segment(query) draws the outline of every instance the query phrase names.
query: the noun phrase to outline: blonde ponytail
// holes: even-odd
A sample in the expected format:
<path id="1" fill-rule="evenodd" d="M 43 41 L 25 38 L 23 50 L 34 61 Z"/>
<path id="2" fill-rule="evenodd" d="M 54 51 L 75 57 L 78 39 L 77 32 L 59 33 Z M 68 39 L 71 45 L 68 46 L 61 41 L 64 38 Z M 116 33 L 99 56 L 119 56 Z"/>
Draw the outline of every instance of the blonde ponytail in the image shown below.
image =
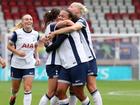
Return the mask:
<path id="1" fill-rule="evenodd" d="M 88 13 L 88 9 L 86 8 L 87 7 L 82 4 L 83 3 L 76 2 L 72 2 L 74 3 L 70 4 L 80 9 L 81 14 L 84 15 Z"/>
<path id="2" fill-rule="evenodd" d="M 18 29 L 23 28 L 22 22 L 20 22 L 16 24 L 15 27 L 14 26 L 11 30 L 12 32 Z"/>

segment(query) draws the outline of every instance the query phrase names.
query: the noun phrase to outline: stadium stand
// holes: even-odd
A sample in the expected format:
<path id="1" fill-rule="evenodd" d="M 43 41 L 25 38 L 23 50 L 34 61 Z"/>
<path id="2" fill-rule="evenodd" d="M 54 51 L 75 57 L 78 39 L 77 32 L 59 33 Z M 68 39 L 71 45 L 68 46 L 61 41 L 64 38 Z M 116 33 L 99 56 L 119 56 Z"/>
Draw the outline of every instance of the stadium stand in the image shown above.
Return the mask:
<path id="1" fill-rule="evenodd" d="M 1 20 L 0 23 L 3 23 L 0 25 L 4 26 L 3 25 L 7 27 L 7 32 L 8 30 L 8 29 L 12 28 L 21 17 L 22 16 L 27 13 L 31 14 L 32 15 L 35 22 L 34 26 L 35 30 L 40 31 L 42 31 L 43 25 L 42 26 L 43 20 L 43 16 L 45 12 L 49 9 L 53 7 L 64 7 L 70 4 L 70 3 L 75 1 L 83 3 L 83 0 L 54 0 L 27 0 L 29 1 L 25 0 L 1 0 L 1 9 L 0 18 Z M 4 19 L 1 19 L 2 17 Z"/>
<path id="2" fill-rule="evenodd" d="M 34 27 L 36 30 L 41 31 L 43 30 L 43 16 L 46 11 L 53 7 L 64 8 L 70 4 L 72 2 L 73 2 L 77 1 L 85 4 L 89 10 L 89 12 L 88 16 L 85 17 L 87 18 L 90 28 L 91 32 L 98 33 L 104 33 L 102 32 L 111 33 L 121 33 L 119 32 L 128 33 L 139 33 L 140 31 L 140 29 L 137 27 L 140 27 L 140 0 L 50 0 L 24 0 L 1 0 L 1 4 L 0 21 L 1 25 L 0 26 L 4 26 L 4 28 L 8 28 L 7 30 L 14 26 L 16 23 L 21 17 L 23 15 L 27 13 L 31 14 L 33 17 L 35 22 Z"/>

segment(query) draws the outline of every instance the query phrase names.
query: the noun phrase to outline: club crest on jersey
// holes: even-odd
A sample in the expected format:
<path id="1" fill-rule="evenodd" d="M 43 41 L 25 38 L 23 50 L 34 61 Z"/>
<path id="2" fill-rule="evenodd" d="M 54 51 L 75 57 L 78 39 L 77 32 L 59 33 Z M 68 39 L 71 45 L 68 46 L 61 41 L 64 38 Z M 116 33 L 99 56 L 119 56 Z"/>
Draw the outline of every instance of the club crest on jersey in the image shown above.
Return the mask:
<path id="1" fill-rule="evenodd" d="M 34 48 L 34 44 L 33 43 L 31 44 L 27 43 L 29 44 L 25 43 L 22 45 L 22 48 Z"/>

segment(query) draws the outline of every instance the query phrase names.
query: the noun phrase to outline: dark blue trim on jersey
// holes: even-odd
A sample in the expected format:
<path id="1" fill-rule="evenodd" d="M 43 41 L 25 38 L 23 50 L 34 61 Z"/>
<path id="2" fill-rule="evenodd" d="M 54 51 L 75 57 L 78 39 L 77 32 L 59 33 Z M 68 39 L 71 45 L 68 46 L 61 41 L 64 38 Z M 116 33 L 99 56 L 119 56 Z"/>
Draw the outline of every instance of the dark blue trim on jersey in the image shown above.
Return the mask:
<path id="1" fill-rule="evenodd" d="M 71 47 L 72 45 L 72 50 L 74 54 L 76 60 L 79 65 L 81 62 L 79 55 L 77 51 L 77 49 L 74 41 L 71 35 L 70 34 L 68 38 L 69 40 Z"/>
<path id="2" fill-rule="evenodd" d="M 40 38 L 40 35 L 38 33 L 37 42 Z"/>
<path id="3" fill-rule="evenodd" d="M 81 30 L 87 43 L 91 53 L 94 58 L 94 55 L 90 47 L 88 39 L 87 33 L 85 29 L 86 28 L 82 28 Z"/>
<path id="4" fill-rule="evenodd" d="M 78 22 L 81 22 L 84 26 L 85 27 L 88 25 L 85 23 L 87 23 L 83 18 L 79 18 Z"/>
<path id="5" fill-rule="evenodd" d="M 17 40 L 17 33 L 15 32 L 13 32 L 13 35 L 11 39 L 10 40 L 15 44 Z"/>
<path id="6" fill-rule="evenodd" d="M 85 39 L 87 43 L 91 53 L 94 58 L 94 55 L 90 47 L 88 37 L 86 29 L 86 27 L 82 27 L 81 32 L 82 32 Z M 86 26 L 88 26 L 86 24 L 88 23 L 83 19 L 81 18 L 77 21 L 80 22 Z"/>
<path id="7" fill-rule="evenodd" d="M 46 51 L 49 52 L 53 51 L 54 50 L 55 50 L 60 47 L 60 46 L 68 36 L 69 35 L 62 34 L 58 36 L 57 35 L 55 42 L 54 42 L 50 45 L 44 46 L 46 47 Z"/>
<path id="8" fill-rule="evenodd" d="M 14 31 L 11 39 L 10 40 L 14 43 L 15 49 L 16 47 L 17 35 L 18 34 Z M 13 53 L 12 52 L 10 59 L 10 64 L 13 56 Z"/>
<path id="9" fill-rule="evenodd" d="M 51 64 L 55 64 L 55 62 L 56 50 L 53 50 L 52 55 Z M 55 29 L 55 25 L 57 24 L 50 24 L 50 32 L 53 32 Z"/>
<path id="10" fill-rule="evenodd" d="M 50 32 L 53 32 L 55 29 L 55 25 L 57 24 L 53 23 L 51 24 L 50 25 Z"/>
<path id="11" fill-rule="evenodd" d="M 26 33 L 31 33 L 32 31 L 32 30 L 28 32 L 29 31 L 26 31 L 23 27 L 23 31 Z"/>
<path id="12" fill-rule="evenodd" d="M 55 64 L 55 59 L 56 51 L 55 49 L 52 53 L 52 57 L 51 64 Z"/>

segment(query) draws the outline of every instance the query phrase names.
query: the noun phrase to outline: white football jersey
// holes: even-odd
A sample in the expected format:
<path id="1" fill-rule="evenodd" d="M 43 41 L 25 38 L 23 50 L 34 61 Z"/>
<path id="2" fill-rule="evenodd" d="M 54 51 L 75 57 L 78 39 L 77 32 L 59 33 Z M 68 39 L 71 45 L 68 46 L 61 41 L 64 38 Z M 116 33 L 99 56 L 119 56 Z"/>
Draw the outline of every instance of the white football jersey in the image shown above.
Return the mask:
<path id="1" fill-rule="evenodd" d="M 24 51 L 26 55 L 25 57 L 21 57 L 15 54 L 12 55 L 11 62 L 11 66 L 17 68 L 23 69 L 34 68 L 35 66 L 35 59 L 34 57 L 35 45 L 37 42 L 39 38 L 39 35 L 37 31 L 33 30 L 30 32 L 25 32 L 24 29 L 17 29 L 14 33 L 13 31 L 13 35 L 10 41 L 14 43 L 17 50 Z"/>
<path id="2" fill-rule="evenodd" d="M 60 57 L 61 63 L 62 66 L 67 69 L 75 66 L 82 63 L 87 62 L 87 57 L 84 50 L 83 45 L 81 42 L 79 33 L 77 31 L 73 31 L 75 32 L 67 33 L 68 35 L 69 33 L 68 38 L 67 37 L 58 49 L 58 52 Z"/>
<path id="3" fill-rule="evenodd" d="M 48 53 L 47 54 L 47 58 L 46 65 L 53 65 L 51 64 L 57 65 L 61 65 L 60 58 L 58 54 L 57 50 L 53 50 L 55 51 L 52 51 Z M 56 23 L 55 25 L 55 23 L 51 23 L 46 27 L 45 34 L 46 35 L 47 35 L 51 32 L 54 31 Z"/>
<path id="4" fill-rule="evenodd" d="M 88 24 L 84 18 L 79 18 L 79 19 L 76 23 L 80 24 L 82 27 L 81 31 L 80 29 L 79 31 L 82 43 L 83 43 L 84 49 L 89 61 L 95 58 L 96 58 L 95 53 L 94 51 L 92 42 L 91 37 L 91 32 L 90 32 Z"/>

